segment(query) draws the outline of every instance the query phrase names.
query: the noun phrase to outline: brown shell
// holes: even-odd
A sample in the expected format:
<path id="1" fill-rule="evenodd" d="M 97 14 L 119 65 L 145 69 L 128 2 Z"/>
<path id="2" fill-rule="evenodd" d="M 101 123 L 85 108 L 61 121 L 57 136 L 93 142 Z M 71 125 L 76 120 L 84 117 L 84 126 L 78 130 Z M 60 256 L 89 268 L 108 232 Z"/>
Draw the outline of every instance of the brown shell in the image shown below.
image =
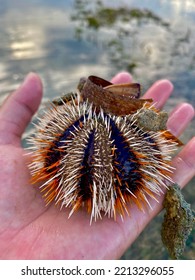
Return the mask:
<path id="1" fill-rule="evenodd" d="M 89 76 L 84 83 L 82 79 L 82 87 L 79 83 L 78 89 L 80 90 L 80 96 L 83 101 L 88 100 L 89 103 L 93 103 L 94 107 L 98 109 L 102 108 L 105 112 L 120 116 L 131 114 L 141 108 L 145 102 L 152 102 L 152 99 L 138 99 L 140 95 L 140 84 L 136 83 L 118 84 L 114 84 L 101 78 L 94 76 Z"/>

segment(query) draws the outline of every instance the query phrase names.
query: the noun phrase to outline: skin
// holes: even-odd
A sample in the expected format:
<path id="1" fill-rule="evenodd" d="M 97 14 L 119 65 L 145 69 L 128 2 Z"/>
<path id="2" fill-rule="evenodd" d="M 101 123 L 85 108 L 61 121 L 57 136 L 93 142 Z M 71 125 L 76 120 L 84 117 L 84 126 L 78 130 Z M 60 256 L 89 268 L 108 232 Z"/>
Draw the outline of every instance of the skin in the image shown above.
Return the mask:
<path id="1" fill-rule="evenodd" d="M 30 73 L 20 87 L 5 100 L 0 109 L 0 222 L 0 259 L 118 259 L 124 252 L 134 241 L 144 229 L 151 219 L 161 211 L 163 196 L 158 197 L 159 203 L 149 199 L 152 206 L 153 210 L 145 208 L 145 213 L 139 210 L 134 205 L 129 208 L 130 216 L 126 216 L 123 222 L 118 216 L 117 221 L 103 217 L 103 219 L 89 225 L 90 216 L 83 210 L 76 212 L 69 220 L 68 217 L 69 210 L 65 209 L 61 211 L 53 205 L 46 208 L 37 186 L 30 186 L 30 174 L 27 166 L 29 159 L 21 146 L 21 137 L 32 117 L 37 110 L 41 101 L 42 95 L 42 86 L 40 78 L 35 73 Z M 173 160 L 173 166 L 176 168 L 173 174 L 173 180 L 183 187 L 190 181 L 195 174 L 195 137 L 193 137 L 183 148 L 179 154 Z M 194 116 L 194 109 L 190 104 L 184 103 L 177 106 L 171 113 L 167 124 L 169 129 L 175 136 L 179 136 L 185 129 Z M 167 80 L 159 80 L 145 93 L 144 98 L 153 98 L 157 108 L 162 108 L 169 97 L 173 89 L 173 85 Z M 132 82 L 132 77 L 127 73 L 120 73 L 113 78 L 112 83 Z"/>

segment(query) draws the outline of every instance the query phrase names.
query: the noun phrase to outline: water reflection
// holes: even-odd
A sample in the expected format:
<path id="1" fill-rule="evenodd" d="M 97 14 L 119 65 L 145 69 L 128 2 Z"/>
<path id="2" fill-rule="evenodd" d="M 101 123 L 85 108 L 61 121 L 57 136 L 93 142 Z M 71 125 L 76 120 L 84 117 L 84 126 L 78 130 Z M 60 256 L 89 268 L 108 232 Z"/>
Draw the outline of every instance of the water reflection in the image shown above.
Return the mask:
<path id="1" fill-rule="evenodd" d="M 166 77 L 172 79 L 178 91 L 181 85 L 179 75 L 185 83 L 184 77 L 188 76 L 188 83 L 186 82 L 184 91 L 180 97 L 190 101 L 195 104 L 193 88 L 188 86 L 193 84 L 193 80 L 189 81 L 189 77 L 193 77 L 194 71 L 195 49 L 194 51 L 195 35 L 192 28 L 195 12 L 192 0 L 187 3 L 178 5 L 178 1 L 125 1 L 121 3 L 117 1 L 95 1 L 91 2 L 86 0 L 68 1 L 48 1 L 40 0 L 27 2 L 22 0 L 12 2 L 11 0 L 6 1 L 0 0 L 1 9 L 0 28 L 1 45 L 0 50 L 1 57 L 0 70 L 1 95 L 5 94 L 14 89 L 29 71 L 36 71 L 41 75 L 44 81 L 46 96 L 50 97 L 61 93 L 74 87 L 80 77 L 92 74 L 103 76 L 109 78 L 120 69 L 125 69 L 133 73 L 136 79 L 142 83 L 145 89 L 149 87 L 152 82 L 158 78 Z M 176 16 L 175 10 L 179 11 Z"/>
<path id="2" fill-rule="evenodd" d="M 147 88 L 153 80 L 163 77 L 168 77 L 177 83 L 177 76 L 186 76 L 187 71 L 194 74 L 195 68 L 195 52 L 194 48 L 195 40 L 195 34 L 192 28 L 192 19 L 187 17 L 183 20 L 179 16 L 171 15 L 171 17 L 163 17 L 165 9 L 161 11 L 154 11 L 153 4 L 151 4 L 152 10 L 146 9 L 143 5 L 146 1 L 136 1 L 137 5 L 142 3 L 142 9 L 134 7 L 135 1 L 131 1 L 125 7 L 121 7 L 120 3 L 113 8 L 109 6 L 103 5 L 104 1 L 95 1 L 93 6 L 89 4 L 86 10 L 86 1 L 75 1 L 75 14 L 72 18 L 78 23 L 77 32 L 77 36 L 82 39 L 97 43 L 101 41 L 108 56 L 113 70 L 124 68 L 133 73 L 136 78 L 140 80 Z M 190 100 L 195 105 L 194 94 L 191 94 L 191 89 L 186 82 L 186 89 L 181 96 Z M 166 3 L 168 7 L 172 4 L 172 9 L 174 9 L 176 4 L 175 1 L 168 3 L 165 1 L 155 1 L 162 5 Z"/>
<path id="3" fill-rule="evenodd" d="M 6 13 L 3 13 L 0 20 L 1 26 L 0 30 L 1 42 L 1 47 L 0 51 L 1 57 L 1 72 L 0 76 L 1 90 L 1 94 L 3 95 L 14 89 L 26 74 L 30 71 L 35 71 L 40 74 L 44 82 L 46 96 L 49 97 L 61 94 L 63 91 L 73 89 L 81 76 L 85 76 L 91 73 L 100 73 L 104 76 L 107 71 L 107 66 L 104 59 L 104 55 L 100 49 L 92 49 L 90 43 L 86 42 L 79 42 L 75 39 L 74 32 L 74 27 L 69 17 L 70 11 L 70 1 L 66 2 L 69 6 L 61 10 L 63 1 L 57 4 L 52 1 L 46 5 L 33 5 L 32 1 L 28 2 L 30 6 L 26 5 L 23 1 L 17 1 L 21 4 L 17 8 L 14 4 L 11 9 L 8 2 L 5 6 Z"/>
<path id="4" fill-rule="evenodd" d="M 47 55 L 46 51 L 44 48 L 45 39 L 45 35 L 42 29 L 37 28 L 36 30 L 34 26 L 27 25 L 29 26 L 26 28 L 20 26 L 15 30 L 9 31 L 10 33 L 10 41 L 11 58 L 14 60 L 23 60 L 39 58 L 43 57 Z"/>
<path id="5" fill-rule="evenodd" d="M 184 1 L 176 0 L 171 1 L 173 2 L 173 6 L 175 9 L 175 10 L 183 12 L 184 11 L 186 11 L 190 13 L 194 11 L 195 9 L 195 4 L 194 0 L 188 0 Z"/>

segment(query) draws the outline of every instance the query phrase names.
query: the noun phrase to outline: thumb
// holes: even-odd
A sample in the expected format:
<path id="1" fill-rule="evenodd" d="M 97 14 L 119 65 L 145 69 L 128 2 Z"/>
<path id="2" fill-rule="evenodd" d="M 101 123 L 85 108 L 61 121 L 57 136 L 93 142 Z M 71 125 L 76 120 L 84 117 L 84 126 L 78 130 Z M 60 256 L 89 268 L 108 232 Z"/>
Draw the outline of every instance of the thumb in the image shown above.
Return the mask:
<path id="1" fill-rule="evenodd" d="M 2 105 L 0 109 L 0 144 L 12 144 L 17 146 L 21 145 L 20 140 L 21 142 L 21 137 L 26 127 L 30 121 L 32 117 L 37 110 L 40 104 L 42 96 L 42 84 L 40 79 L 38 75 L 34 73 L 27 74 L 27 76 L 21 86 L 6 99 Z"/>

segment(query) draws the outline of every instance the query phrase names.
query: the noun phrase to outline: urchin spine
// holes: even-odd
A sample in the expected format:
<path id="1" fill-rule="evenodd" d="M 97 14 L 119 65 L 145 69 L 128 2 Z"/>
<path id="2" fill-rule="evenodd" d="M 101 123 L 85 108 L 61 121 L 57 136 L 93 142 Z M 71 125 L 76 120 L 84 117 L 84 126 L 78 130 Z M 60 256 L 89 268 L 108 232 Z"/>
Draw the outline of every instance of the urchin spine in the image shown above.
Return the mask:
<path id="1" fill-rule="evenodd" d="M 127 209 L 127 202 L 132 200 L 139 206 L 145 202 L 150 206 L 147 196 L 150 196 L 155 199 L 155 195 L 162 193 L 162 186 L 166 188 L 167 182 L 171 181 L 170 175 L 172 171 L 170 164 L 170 153 L 175 150 L 177 145 L 174 141 L 166 139 L 162 132 L 146 132 L 136 124 L 136 117 L 143 112 L 142 108 L 134 114 L 123 117 L 106 114 L 101 109 L 98 113 L 93 109 L 92 105 L 86 102 L 75 104 L 74 99 L 69 104 L 64 103 L 62 106 L 54 106 L 39 119 L 39 123 L 36 127 L 37 131 L 36 136 L 31 138 L 31 146 L 35 155 L 33 156 L 34 160 L 30 167 L 34 183 L 37 182 L 46 181 L 40 186 L 47 203 L 54 201 L 62 207 L 71 207 L 70 215 L 79 208 L 84 205 L 91 214 L 91 220 L 101 218 L 102 212 L 111 217 L 116 217 L 117 211 L 123 216 Z M 128 151 L 130 158 L 126 158 L 126 151 Z"/>

